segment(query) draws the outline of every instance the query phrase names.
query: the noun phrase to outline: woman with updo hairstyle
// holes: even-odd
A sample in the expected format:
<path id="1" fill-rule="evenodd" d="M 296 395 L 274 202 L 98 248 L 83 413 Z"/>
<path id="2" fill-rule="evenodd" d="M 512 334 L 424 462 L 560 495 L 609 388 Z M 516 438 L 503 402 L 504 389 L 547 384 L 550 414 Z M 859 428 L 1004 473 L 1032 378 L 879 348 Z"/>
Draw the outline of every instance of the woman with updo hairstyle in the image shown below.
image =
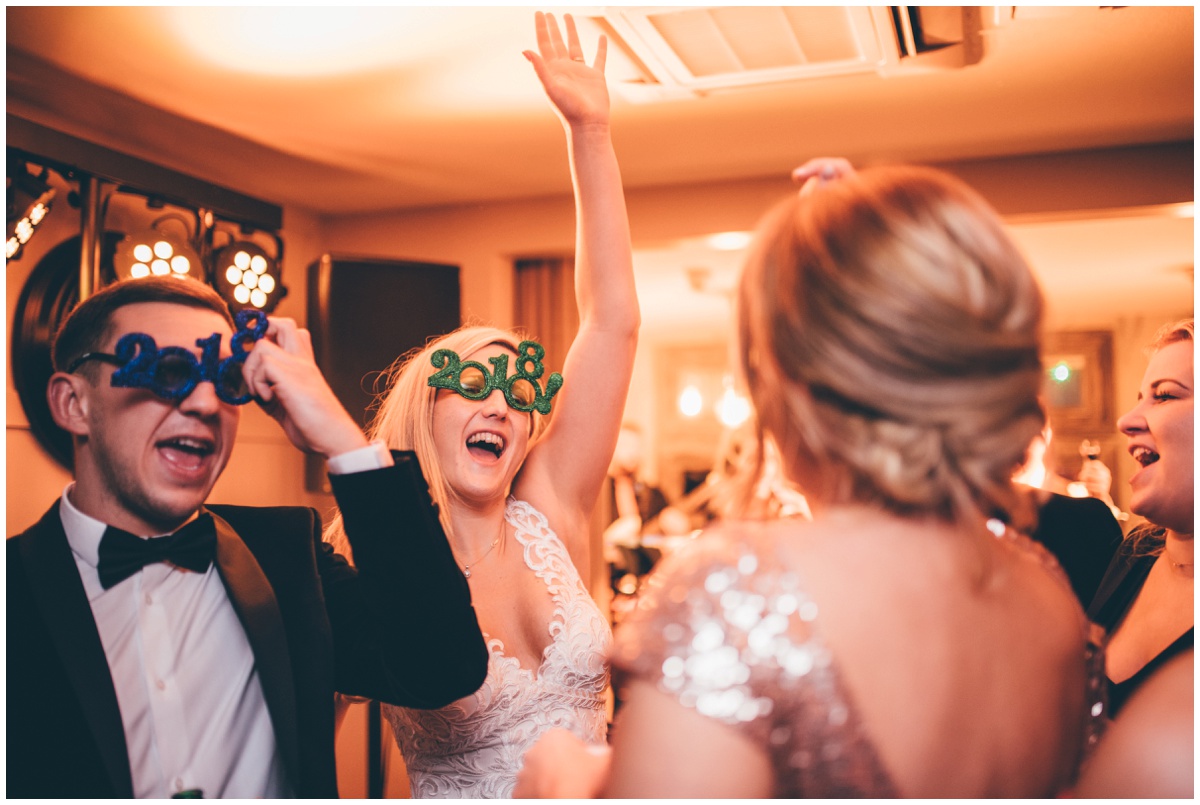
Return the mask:
<path id="1" fill-rule="evenodd" d="M 804 491 L 830 505 L 869 500 L 899 515 L 929 513 L 950 521 L 1013 507 L 1017 501 L 1009 477 L 1044 424 L 1037 398 L 1042 376 L 1039 348 L 1042 298 L 1031 272 L 982 199 L 946 174 L 919 168 L 898 168 L 848 176 L 821 189 L 819 202 L 797 197 L 780 205 L 765 219 L 763 234 L 747 264 L 739 298 L 743 369 L 763 429 L 770 432 Z"/>
<path id="2" fill-rule="evenodd" d="M 760 444 L 774 443 L 786 476 L 806 494 L 813 519 L 727 520 L 660 565 L 617 635 L 612 664 L 626 703 L 616 717 L 611 760 L 583 755 L 569 738 L 555 733 L 529 755 L 519 793 L 583 794 L 544 770 L 573 768 L 573 776 L 614 797 L 1048 797 L 1068 788 L 1101 723 L 1100 655 L 1094 635 L 1064 575 L 1046 551 L 1002 523 L 1028 519 L 1010 479 L 1043 424 L 1039 406 L 1042 299 L 1035 278 L 993 212 L 977 194 L 946 173 L 920 168 L 875 168 L 855 174 L 843 160 L 817 160 L 796 171 L 805 188 L 773 209 L 761 224 L 739 285 L 738 322 L 743 373 L 757 411 Z"/>

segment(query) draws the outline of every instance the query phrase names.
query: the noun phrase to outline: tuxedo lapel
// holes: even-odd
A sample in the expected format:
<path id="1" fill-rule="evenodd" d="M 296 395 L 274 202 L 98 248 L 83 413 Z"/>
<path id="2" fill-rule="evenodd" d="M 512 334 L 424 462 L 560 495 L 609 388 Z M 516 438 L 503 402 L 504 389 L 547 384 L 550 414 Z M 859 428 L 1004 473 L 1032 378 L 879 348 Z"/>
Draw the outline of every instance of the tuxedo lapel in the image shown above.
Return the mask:
<path id="1" fill-rule="evenodd" d="M 103 646 L 59 516 L 59 506 L 57 502 L 40 522 L 21 537 L 20 551 L 35 601 L 80 704 L 83 716 L 93 737 L 113 786 L 114 795 L 121 798 L 133 797 L 132 780 L 120 709 Z M 9 736 L 14 740 L 20 740 L 20 736 Z"/>
<path id="2" fill-rule="evenodd" d="M 271 584 L 252 553 L 234 529 L 221 517 L 213 514 L 217 537 L 217 565 L 231 601 L 243 626 L 254 654 L 260 682 L 274 728 L 277 743 L 292 781 L 304 779 L 300 766 L 297 729 L 297 709 L 291 661 L 282 616 Z"/>

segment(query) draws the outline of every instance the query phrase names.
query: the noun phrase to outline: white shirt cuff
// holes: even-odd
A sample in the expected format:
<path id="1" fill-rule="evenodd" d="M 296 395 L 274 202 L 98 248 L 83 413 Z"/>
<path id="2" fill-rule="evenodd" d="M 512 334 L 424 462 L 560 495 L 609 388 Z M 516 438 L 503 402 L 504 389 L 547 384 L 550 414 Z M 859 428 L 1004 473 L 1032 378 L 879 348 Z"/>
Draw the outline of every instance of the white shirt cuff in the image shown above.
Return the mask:
<path id="1" fill-rule="evenodd" d="M 379 469 L 393 466 L 394 462 L 389 451 L 381 440 L 375 440 L 366 446 L 327 459 L 326 463 L 329 474 L 334 475 L 342 475 Z"/>

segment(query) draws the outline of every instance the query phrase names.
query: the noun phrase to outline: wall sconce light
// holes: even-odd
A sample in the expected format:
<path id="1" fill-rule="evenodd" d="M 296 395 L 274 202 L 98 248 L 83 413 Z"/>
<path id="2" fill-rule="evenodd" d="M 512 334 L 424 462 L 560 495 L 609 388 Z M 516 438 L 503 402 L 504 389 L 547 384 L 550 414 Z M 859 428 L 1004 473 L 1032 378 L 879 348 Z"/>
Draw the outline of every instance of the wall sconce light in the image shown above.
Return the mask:
<path id="1" fill-rule="evenodd" d="M 678 400 L 678 406 L 680 413 L 689 418 L 699 415 L 703 408 L 703 398 L 699 389 L 694 385 L 689 385 L 681 391 Z"/>
<path id="2" fill-rule="evenodd" d="M 217 291 L 227 302 L 234 312 L 244 309 L 257 309 L 269 313 L 273 311 L 287 291 L 281 283 L 281 270 L 282 242 L 275 236 L 276 252 L 274 257 L 259 244 L 249 240 L 234 240 L 216 252 L 213 262 L 213 284 Z"/>
<path id="3" fill-rule="evenodd" d="M 719 251 L 739 251 L 746 248 L 753 241 L 753 233 L 744 231 L 730 231 L 712 234 L 706 238 L 707 244 L 712 248 Z"/>
<path id="4" fill-rule="evenodd" d="M 721 396 L 714 404 L 715 411 L 722 424 L 729 428 L 737 428 L 749 419 L 752 412 L 750 401 L 735 391 L 732 377 L 727 375 L 723 379 L 724 390 Z"/>
<path id="5" fill-rule="evenodd" d="M 747 421 L 753 413 L 750 401 L 736 390 L 732 375 L 726 374 L 721 379 L 722 392 L 718 395 L 715 390 L 715 377 L 699 377 L 694 376 L 687 380 L 676 401 L 677 409 L 682 416 L 688 419 L 694 419 L 702 414 L 710 404 L 706 399 L 711 401 L 711 409 L 717 420 L 726 428 L 735 429 Z"/>
<path id="6" fill-rule="evenodd" d="M 6 241 L 6 261 L 19 259 L 24 246 L 31 238 L 50 210 L 57 190 L 48 183 L 49 169 L 43 167 L 37 177 L 29 172 L 27 167 L 22 161 L 17 168 L 10 162 L 9 170 L 8 205 L 8 216 L 10 223 L 15 217 L 15 207 L 18 190 L 34 200 L 16 222 Z"/>

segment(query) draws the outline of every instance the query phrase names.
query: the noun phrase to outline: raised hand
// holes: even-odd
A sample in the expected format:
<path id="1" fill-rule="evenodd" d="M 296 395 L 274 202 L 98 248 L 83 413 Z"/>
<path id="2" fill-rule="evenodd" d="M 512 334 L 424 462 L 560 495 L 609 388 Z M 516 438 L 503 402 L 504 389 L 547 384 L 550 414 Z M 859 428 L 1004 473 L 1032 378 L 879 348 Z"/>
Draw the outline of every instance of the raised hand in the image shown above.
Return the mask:
<path id="1" fill-rule="evenodd" d="M 560 116 L 568 126 L 607 124 L 609 120 L 609 98 L 604 76 L 607 45 L 607 38 L 601 35 L 593 66 L 587 66 L 573 18 L 570 14 L 563 15 L 568 36 L 565 44 L 554 16 L 538 12 L 535 17 L 539 53 L 527 50 L 522 53 L 530 61 L 548 96 Z"/>
<path id="2" fill-rule="evenodd" d="M 302 451 L 318 453 L 328 458 L 368 445 L 360 428 L 337 399 L 315 362 L 310 334 L 290 319 L 271 317 L 265 337 L 254 344 L 242 369 L 249 389 L 264 410 L 279 422 L 291 442 Z"/>

